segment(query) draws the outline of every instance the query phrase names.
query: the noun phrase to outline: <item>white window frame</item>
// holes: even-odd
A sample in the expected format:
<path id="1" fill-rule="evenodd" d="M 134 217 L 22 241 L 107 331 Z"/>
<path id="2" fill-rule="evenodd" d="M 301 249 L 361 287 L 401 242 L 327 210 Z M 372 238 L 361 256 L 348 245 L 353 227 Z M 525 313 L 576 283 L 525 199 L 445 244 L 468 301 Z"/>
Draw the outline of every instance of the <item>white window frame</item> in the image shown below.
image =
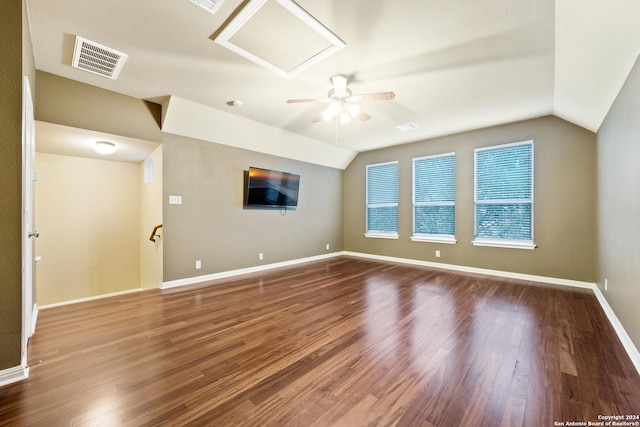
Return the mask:
<path id="1" fill-rule="evenodd" d="M 497 247 L 519 249 L 527 249 L 532 250 L 537 247 L 534 242 L 534 216 L 535 172 L 534 165 L 535 153 L 533 140 L 517 142 L 478 148 L 474 149 L 474 239 L 471 243 L 475 246 Z M 476 153 L 480 151 L 486 151 L 501 148 L 506 148 L 521 145 L 531 145 L 532 149 L 531 164 L 531 198 L 523 201 L 522 199 L 512 200 L 506 199 L 477 201 L 477 157 Z M 531 239 L 497 239 L 481 238 L 475 237 L 477 234 L 477 208 L 478 204 L 515 204 L 524 203 L 531 204 Z"/>
<path id="2" fill-rule="evenodd" d="M 368 172 L 370 167 L 384 166 L 385 165 L 394 164 L 398 165 L 398 180 L 399 178 L 399 161 L 392 161 L 366 165 L 365 172 L 365 197 L 366 201 L 365 214 L 365 222 L 366 232 L 364 233 L 365 237 L 373 238 L 394 239 L 398 239 L 399 237 L 398 229 L 400 224 L 396 224 L 396 232 L 391 232 L 369 231 L 369 217 L 368 212 L 370 208 L 395 207 L 399 210 L 399 203 L 387 203 L 369 204 L 368 196 L 369 194 L 369 174 Z M 399 189 L 398 187 L 397 192 L 398 200 L 399 198 Z M 398 216 L 398 222 L 399 220 L 399 214 Z"/>
<path id="3" fill-rule="evenodd" d="M 416 233 L 416 219 L 415 217 L 416 207 L 425 206 L 454 206 L 454 228 L 455 230 L 455 196 L 453 202 L 416 202 L 416 193 L 415 195 L 416 181 L 415 166 L 417 161 L 442 157 L 448 157 L 453 156 L 455 165 L 455 152 L 446 153 L 412 158 L 412 212 L 413 224 L 411 240 L 419 242 L 441 243 L 450 244 L 456 244 L 455 231 L 454 231 L 454 235 L 442 234 L 434 234 Z M 454 184 L 455 182 L 455 174 L 454 176 Z M 454 168 L 454 175 L 455 173 L 455 166 Z"/>

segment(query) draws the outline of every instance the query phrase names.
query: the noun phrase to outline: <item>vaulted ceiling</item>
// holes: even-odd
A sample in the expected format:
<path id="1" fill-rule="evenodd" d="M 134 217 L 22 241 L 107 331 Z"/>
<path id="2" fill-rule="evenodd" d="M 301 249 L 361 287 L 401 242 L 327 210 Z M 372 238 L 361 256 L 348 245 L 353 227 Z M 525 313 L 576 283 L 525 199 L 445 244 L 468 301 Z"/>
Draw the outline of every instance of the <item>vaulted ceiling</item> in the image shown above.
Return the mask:
<path id="1" fill-rule="evenodd" d="M 334 0 L 297 0 L 297 4 L 345 43 L 345 47 L 287 79 L 247 59 L 213 41 L 249 1 L 235 0 L 217 1 L 219 8 L 213 15 L 189 0 L 26 0 L 37 69 L 124 94 L 166 104 L 168 131 L 276 154 L 299 151 L 294 158 L 343 168 L 357 152 L 552 114 L 590 130 L 597 131 L 640 52 L 640 2 L 633 0 L 378 0 L 356 1 Z M 366 102 L 360 105 L 372 119 L 341 124 L 331 121 L 311 122 L 326 107 L 325 103 L 287 104 L 290 98 L 325 98 L 331 87 L 331 75 L 346 75 L 353 94 L 394 91 L 395 100 Z M 113 80 L 70 67 L 76 35 L 128 54 L 128 58 L 118 78 Z M 247 26 L 257 36 L 260 57 L 277 58 L 306 48 L 311 44 L 288 20 L 278 18 L 276 24 Z M 217 134 L 214 127 L 257 128 L 254 139 L 247 132 L 234 141 L 233 129 Z M 414 123 L 414 130 L 400 131 L 397 126 Z M 271 37 L 274 28 L 283 31 L 284 37 Z M 196 119 L 204 124 L 194 135 L 189 129 L 197 128 Z M 227 105 L 232 100 L 242 100 L 242 106 Z M 279 142 L 260 140 L 259 135 Z"/>

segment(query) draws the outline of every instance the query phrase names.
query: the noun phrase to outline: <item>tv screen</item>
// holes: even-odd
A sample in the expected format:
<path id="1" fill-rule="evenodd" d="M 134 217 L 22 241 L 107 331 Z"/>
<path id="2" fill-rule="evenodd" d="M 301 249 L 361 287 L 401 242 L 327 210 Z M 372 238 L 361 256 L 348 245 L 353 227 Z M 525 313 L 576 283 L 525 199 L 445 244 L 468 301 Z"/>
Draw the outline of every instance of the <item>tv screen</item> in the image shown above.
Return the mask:
<path id="1" fill-rule="evenodd" d="M 248 173 L 245 203 L 245 207 L 266 208 L 295 208 L 298 203 L 299 182 L 300 176 L 295 174 L 252 167 L 250 167 Z"/>

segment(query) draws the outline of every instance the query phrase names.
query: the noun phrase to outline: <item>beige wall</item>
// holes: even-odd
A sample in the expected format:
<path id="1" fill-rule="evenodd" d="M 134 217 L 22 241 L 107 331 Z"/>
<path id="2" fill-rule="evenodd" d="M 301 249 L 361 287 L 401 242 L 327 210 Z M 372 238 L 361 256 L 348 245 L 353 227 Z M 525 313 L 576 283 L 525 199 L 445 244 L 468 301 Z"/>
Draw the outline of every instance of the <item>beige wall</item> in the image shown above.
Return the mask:
<path id="1" fill-rule="evenodd" d="M 162 281 L 162 243 L 154 246 L 148 239 L 151 231 L 149 224 L 162 223 L 162 151 L 158 150 L 153 155 L 156 159 L 156 182 L 147 185 L 143 184 L 143 165 L 102 161 L 111 172 L 118 174 L 124 169 L 135 176 L 123 187 L 111 181 L 108 191 L 117 191 L 121 187 L 126 189 L 125 193 L 113 195 L 117 198 L 127 198 L 137 190 L 139 197 L 132 205 L 126 205 L 132 215 L 126 226 L 132 232 L 125 237 L 135 236 L 137 250 L 127 250 L 127 261 L 118 272 L 111 272 L 109 277 L 98 271 L 95 259 L 83 258 L 84 267 L 77 265 L 75 269 L 89 269 L 81 274 L 74 273 L 80 280 L 72 290 L 67 285 L 59 295 L 56 286 L 47 278 L 39 278 L 36 293 L 39 305 L 136 288 L 158 286 Z M 36 94 L 38 101 L 35 106 L 36 120 L 158 142 L 161 140 L 160 121 L 161 110 L 159 105 L 92 86 L 37 70 L 37 81 Z M 44 258 L 38 267 L 38 274 L 46 271 L 47 259 L 41 247 L 45 238 L 43 224 L 38 224 L 43 234 L 35 251 Z M 36 221 L 47 216 L 48 212 L 42 212 L 43 208 L 36 199 Z M 53 194 L 64 192 L 63 186 L 69 183 L 56 182 Z M 86 167 L 82 166 L 72 173 L 77 173 L 75 180 L 81 181 Z M 47 190 L 43 183 L 38 182 L 37 196 L 43 196 Z M 90 160 L 78 158 L 74 161 L 82 165 L 89 164 Z M 101 186 L 108 178 L 96 177 Z M 81 230 L 84 239 L 88 240 L 88 230 Z M 121 183 L 125 179 L 123 174 L 116 179 Z M 107 263 L 107 270 L 113 268 L 112 263 Z M 86 190 L 74 187 L 79 193 Z M 135 261 L 136 268 L 128 264 Z M 106 266 L 100 261 L 100 267 Z M 79 182 L 70 185 L 78 186 Z"/>
<path id="2" fill-rule="evenodd" d="M 282 158 L 217 144 L 166 134 L 163 141 L 164 229 L 164 281 L 168 281 L 324 254 L 343 249 L 342 208 L 342 171 L 335 169 Z M 277 210 L 243 210 L 244 173 L 250 166 L 279 170 L 301 175 L 298 209 L 284 212 Z M 183 205 L 168 205 L 168 195 L 182 195 Z M 202 269 L 195 270 L 195 260 L 202 260 Z M 259 262 L 258 253 L 264 253 L 264 260 Z M 328 242 L 331 250 L 325 249 Z"/>
<path id="3" fill-rule="evenodd" d="M 126 290 L 140 287 L 140 165 L 102 160 L 37 153 L 36 162 L 38 177 L 36 184 L 36 220 L 41 234 L 36 252 L 42 259 L 38 264 L 38 278 L 36 300 L 39 306 Z"/>
<path id="4" fill-rule="evenodd" d="M 344 197 L 345 201 L 344 227 L 345 231 L 345 249 L 351 251 L 512 272 L 592 282 L 595 276 L 595 134 L 554 117 L 537 119 L 378 150 L 359 154 L 345 171 Z M 534 250 L 479 247 L 471 245 L 474 235 L 474 207 L 473 203 L 474 167 L 474 148 L 521 141 L 534 140 L 534 242 L 539 247 Z M 412 232 L 412 158 L 452 151 L 456 154 L 456 245 L 419 242 L 412 242 L 409 238 Z M 365 165 L 395 160 L 399 161 L 399 240 L 365 238 Z M 441 258 L 435 258 L 435 250 L 441 251 Z"/>
<path id="5" fill-rule="evenodd" d="M 598 210 L 598 252 L 599 268 L 597 279 L 598 285 L 637 348 L 640 348 L 640 139 L 640 61 L 638 59 L 600 129 L 598 133 Z M 604 286 L 605 277 L 608 282 L 608 291 Z"/>
<path id="6" fill-rule="evenodd" d="M 36 75 L 35 62 L 33 54 L 33 50 L 30 32 L 28 15 L 27 11 L 26 0 L 22 0 L 22 74 L 28 77 L 33 100 L 35 105 L 35 93 Z"/>
<path id="7" fill-rule="evenodd" d="M 0 151 L 0 193 L 2 197 L 0 203 L 0 370 L 20 365 L 21 361 L 22 279 L 21 249 L 22 205 L 21 185 L 22 177 L 21 167 L 22 157 L 22 83 L 23 57 L 30 54 L 30 46 L 23 45 L 23 39 L 28 42 L 28 29 L 23 27 L 23 0 L 4 0 L 0 17 L 0 55 L 2 59 L 0 63 L 0 139 L 2 147 Z M 28 65 L 29 61 L 25 61 L 25 73 L 29 74 Z"/>
<path id="8" fill-rule="evenodd" d="M 161 162 L 163 181 L 162 215 L 150 222 L 163 222 L 161 241 L 152 253 L 149 246 L 141 246 L 142 286 L 151 288 L 157 281 L 158 270 L 147 275 L 147 261 L 163 252 L 163 281 L 168 281 L 323 254 L 342 250 L 342 171 L 217 144 L 162 133 L 159 128 L 159 106 L 39 71 L 37 91 L 36 119 L 71 126 L 162 142 Z M 278 211 L 242 210 L 243 186 L 243 173 L 250 165 L 301 174 L 300 208 L 283 215 Z M 183 195 L 184 204 L 177 206 L 168 204 L 168 194 Z M 149 224 L 142 224 L 140 232 L 148 244 Z M 195 260 L 202 260 L 202 269 L 195 270 Z M 264 253 L 264 261 L 258 261 L 258 252 Z M 328 242 L 330 250 L 325 249 Z"/>
<path id="9" fill-rule="evenodd" d="M 162 188 L 162 146 L 159 146 L 149 157 L 153 159 L 154 169 L 154 179 L 150 182 L 144 183 L 144 161 L 140 166 L 140 176 L 139 181 L 141 186 L 140 195 L 140 242 L 140 274 L 141 280 L 140 287 L 147 289 L 160 287 L 163 280 L 163 249 L 162 228 L 157 232 L 161 237 L 156 239 L 155 243 L 150 241 L 151 232 L 156 225 L 162 224 Z"/>
<path id="10" fill-rule="evenodd" d="M 107 133 L 158 142 L 161 138 L 160 121 L 161 109 L 160 105 L 93 86 L 41 71 L 37 71 L 36 76 L 37 80 L 35 114 L 36 120 Z"/>

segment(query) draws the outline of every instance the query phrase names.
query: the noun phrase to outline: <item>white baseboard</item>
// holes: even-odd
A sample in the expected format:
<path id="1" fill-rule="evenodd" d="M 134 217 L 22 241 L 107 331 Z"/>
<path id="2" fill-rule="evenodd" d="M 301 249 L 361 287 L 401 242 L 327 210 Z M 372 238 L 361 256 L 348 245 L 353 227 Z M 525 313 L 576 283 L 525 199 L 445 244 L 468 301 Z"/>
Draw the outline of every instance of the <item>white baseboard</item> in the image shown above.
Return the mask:
<path id="1" fill-rule="evenodd" d="M 502 271 L 433 262 L 402 258 L 369 254 L 356 252 L 343 251 L 321 255 L 252 267 L 215 273 L 207 275 L 197 276 L 165 282 L 162 284 L 161 288 L 165 289 L 199 283 L 218 279 L 231 277 L 283 267 L 345 255 L 363 258 L 436 268 L 472 273 L 540 282 L 591 289 L 597 286 L 594 283 L 565 279 Z"/>
<path id="2" fill-rule="evenodd" d="M 613 310 L 599 288 L 596 285 L 594 292 L 603 309 L 629 356 L 639 374 L 640 374 L 640 353 L 629 336 Z"/>
<path id="3" fill-rule="evenodd" d="M 344 251 L 344 255 L 377 260 L 429 267 L 469 273 L 488 275 L 500 277 L 532 281 L 576 287 L 590 289 L 596 287 L 595 283 L 543 276 L 512 272 L 449 264 L 426 261 L 369 254 Z"/>
<path id="4" fill-rule="evenodd" d="M 264 271 L 276 268 L 295 265 L 339 256 L 345 254 L 342 252 L 334 252 L 332 253 L 314 256 L 286 261 L 239 269 L 210 274 L 163 282 L 160 289 L 165 289 L 205 282 L 223 278 L 227 278 L 257 272 Z"/>
<path id="5" fill-rule="evenodd" d="M 30 337 L 34 335 L 35 333 L 37 320 L 39 312 L 39 308 L 36 302 L 33 307 L 31 319 L 31 324 Z"/>
<path id="6" fill-rule="evenodd" d="M 29 367 L 25 366 L 17 366 L 0 371 L 0 387 L 16 382 L 24 380 L 28 378 L 29 374 Z"/>
<path id="7" fill-rule="evenodd" d="M 72 300 L 55 303 L 43 305 L 38 309 L 45 309 L 50 308 L 83 302 L 101 299 L 115 296 L 128 294 L 130 293 L 139 292 L 143 290 L 142 288 L 136 288 L 132 289 L 105 294 L 88 297 Z M 35 323 L 34 326 L 35 329 Z"/>

